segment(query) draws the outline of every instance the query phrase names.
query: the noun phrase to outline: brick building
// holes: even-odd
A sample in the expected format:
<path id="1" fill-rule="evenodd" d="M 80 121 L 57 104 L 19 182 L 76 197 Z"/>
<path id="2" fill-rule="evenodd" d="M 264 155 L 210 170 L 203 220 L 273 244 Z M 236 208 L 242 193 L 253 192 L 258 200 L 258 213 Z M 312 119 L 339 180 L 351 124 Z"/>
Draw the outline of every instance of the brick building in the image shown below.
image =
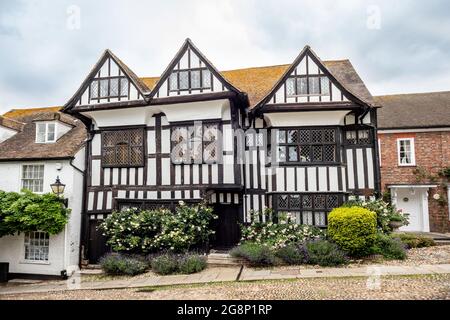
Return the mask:
<path id="1" fill-rule="evenodd" d="M 378 140 L 380 152 L 381 178 L 381 183 L 383 192 L 390 191 L 391 200 L 399 208 L 410 214 L 410 224 L 402 229 L 413 231 L 449 232 L 450 228 L 448 198 L 450 181 L 448 177 L 442 174 L 445 169 L 450 167 L 450 92 L 392 95 L 375 97 L 376 103 L 383 107 L 378 110 Z"/>

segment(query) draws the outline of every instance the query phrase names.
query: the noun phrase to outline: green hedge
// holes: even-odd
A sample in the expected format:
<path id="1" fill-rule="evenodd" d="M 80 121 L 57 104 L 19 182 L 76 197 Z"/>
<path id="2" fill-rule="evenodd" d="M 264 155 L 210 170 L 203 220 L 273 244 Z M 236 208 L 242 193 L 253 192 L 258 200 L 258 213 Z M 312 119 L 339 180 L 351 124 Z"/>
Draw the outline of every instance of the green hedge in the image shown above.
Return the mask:
<path id="1" fill-rule="evenodd" d="M 362 256 L 370 253 L 370 249 L 374 243 L 377 235 L 377 218 L 375 213 L 367 209 L 359 207 L 341 207 L 331 211 L 328 217 L 328 236 L 341 248 L 353 256 Z"/>

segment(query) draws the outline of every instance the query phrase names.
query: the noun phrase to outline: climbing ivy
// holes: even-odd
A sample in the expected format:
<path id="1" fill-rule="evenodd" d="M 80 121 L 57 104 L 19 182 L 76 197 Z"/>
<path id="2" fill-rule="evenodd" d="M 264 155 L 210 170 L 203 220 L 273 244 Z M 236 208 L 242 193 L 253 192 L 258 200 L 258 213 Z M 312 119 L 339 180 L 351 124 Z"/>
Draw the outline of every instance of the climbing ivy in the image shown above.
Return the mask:
<path id="1" fill-rule="evenodd" d="M 68 221 L 70 213 L 70 209 L 66 208 L 59 197 L 50 193 L 40 195 L 32 193 L 31 191 L 25 190 L 19 193 L 15 192 L 5 192 L 0 190 L 0 237 L 7 235 L 13 235 L 20 232 L 41 231 L 46 232 L 52 235 L 60 233 L 64 228 Z"/>

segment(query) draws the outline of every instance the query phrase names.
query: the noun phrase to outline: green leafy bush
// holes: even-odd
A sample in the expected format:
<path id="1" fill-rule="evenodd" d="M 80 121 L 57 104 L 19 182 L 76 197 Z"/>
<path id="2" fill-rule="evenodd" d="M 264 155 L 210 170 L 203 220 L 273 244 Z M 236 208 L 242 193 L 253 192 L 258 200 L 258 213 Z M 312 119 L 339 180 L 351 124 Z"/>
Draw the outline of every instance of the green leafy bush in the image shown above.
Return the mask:
<path id="1" fill-rule="evenodd" d="M 384 257 L 388 259 L 404 260 L 407 256 L 404 244 L 398 239 L 394 239 L 384 234 L 378 233 L 372 249 L 372 252 L 376 254 L 380 254 Z"/>
<path id="2" fill-rule="evenodd" d="M 199 272 L 206 268 L 207 264 L 206 257 L 195 254 L 190 254 L 190 253 L 178 255 L 169 252 L 153 257 L 151 260 L 151 266 L 153 271 L 158 274 L 164 275 L 175 274 L 175 273 L 190 274 Z"/>
<path id="3" fill-rule="evenodd" d="M 360 200 L 352 200 L 344 204 L 343 207 L 353 207 L 355 206 L 365 208 L 371 211 L 376 213 L 377 221 L 377 227 L 379 231 L 384 233 L 388 233 L 392 232 L 392 228 L 389 223 L 392 221 L 396 221 L 401 222 L 405 225 L 408 225 L 408 218 L 409 214 L 405 213 L 400 210 L 396 209 L 395 205 L 393 205 L 381 199 L 377 199 L 375 200 L 370 200 L 366 201 Z"/>
<path id="4" fill-rule="evenodd" d="M 276 262 L 276 258 L 271 248 L 266 245 L 252 242 L 246 242 L 234 248 L 230 251 L 230 255 L 234 257 L 244 259 L 249 262 L 250 265 L 255 266 L 273 266 Z"/>
<path id="5" fill-rule="evenodd" d="M 333 209 L 328 216 L 328 235 L 339 247 L 353 256 L 362 256 L 368 254 L 375 240 L 377 233 L 377 222 L 375 213 L 367 209 L 360 207 L 342 207 Z"/>
<path id="6" fill-rule="evenodd" d="M 206 258 L 203 256 L 188 254 L 183 256 L 179 259 L 178 267 L 180 272 L 181 273 L 186 274 L 190 274 L 199 272 L 205 269 L 207 265 Z"/>
<path id="7" fill-rule="evenodd" d="M 30 191 L 24 189 L 21 193 L 0 191 L 0 237 L 7 235 L 13 235 L 19 232 L 42 231 L 54 235 L 60 233 L 64 228 L 68 221 L 71 210 L 65 207 L 59 197 L 54 194 L 49 193 L 45 194 L 35 194 Z"/>
<path id="8" fill-rule="evenodd" d="M 213 210 L 204 203 L 193 206 L 188 206 L 181 200 L 174 213 L 169 210 L 164 208 L 148 211 L 142 211 L 135 209 L 129 209 L 118 212 L 114 212 L 105 219 L 100 228 L 108 239 L 107 241 L 115 251 L 136 252 L 154 252 L 162 250 L 169 250 L 175 252 L 185 252 L 194 246 L 207 241 L 209 237 L 213 232 L 210 228 L 210 221 L 218 217 L 213 214 Z"/>
<path id="9" fill-rule="evenodd" d="M 165 275 L 176 273 L 178 270 L 178 258 L 173 254 L 168 253 L 158 256 L 154 257 L 151 261 L 151 265 L 152 271 L 153 271 L 158 274 Z"/>
<path id="10" fill-rule="evenodd" d="M 306 264 L 309 260 L 309 256 L 307 251 L 304 246 L 300 245 L 301 246 L 295 245 L 287 245 L 287 246 L 280 248 L 275 251 L 275 256 L 284 262 L 285 264 L 292 265 Z"/>
<path id="11" fill-rule="evenodd" d="M 306 240 L 316 239 L 324 236 L 324 232 L 320 229 L 316 227 L 307 225 L 300 225 L 295 222 L 286 214 L 279 214 L 278 219 L 278 223 L 273 223 L 272 221 L 260 222 L 259 219 L 259 213 L 252 212 L 253 222 L 249 225 L 245 226 L 241 226 L 242 242 L 253 242 L 266 245 L 273 249 L 281 248 L 289 244 L 294 244 L 302 242 Z M 267 209 L 264 213 L 267 217 L 271 215 L 271 210 Z"/>
<path id="12" fill-rule="evenodd" d="M 307 263 L 315 265 L 326 266 L 337 266 L 348 263 L 348 259 L 344 251 L 343 251 L 334 243 L 324 240 L 318 240 L 314 241 L 306 242 L 305 247 L 307 252 L 308 258 Z"/>
<path id="13" fill-rule="evenodd" d="M 393 234 L 392 236 L 393 238 L 397 238 L 409 248 L 418 248 L 434 246 L 436 245 L 435 241 L 431 238 L 424 236 L 417 235 L 413 234 L 401 233 L 397 233 L 399 234 Z"/>
<path id="14" fill-rule="evenodd" d="M 136 258 L 135 257 L 118 254 L 107 254 L 100 259 L 100 264 L 104 272 L 109 275 L 135 275 L 140 274 L 145 272 L 149 265 L 142 259 Z"/>

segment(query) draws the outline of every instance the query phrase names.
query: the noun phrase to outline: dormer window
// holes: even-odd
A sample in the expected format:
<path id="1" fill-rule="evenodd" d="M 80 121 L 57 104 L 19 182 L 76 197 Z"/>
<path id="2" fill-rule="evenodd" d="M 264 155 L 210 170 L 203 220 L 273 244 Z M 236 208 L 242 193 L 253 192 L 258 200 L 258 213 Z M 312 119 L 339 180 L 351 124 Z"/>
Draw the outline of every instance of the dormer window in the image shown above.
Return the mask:
<path id="1" fill-rule="evenodd" d="M 330 94 L 330 83 L 328 78 L 324 76 L 318 75 L 309 75 L 305 76 L 297 76 L 291 77 L 286 80 L 286 91 L 287 96 L 326 96 Z"/>
<path id="2" fill-rule="evenodd" d="M 180 70 L 174 71 L 170 76 L 169 81 L 169 85 L 170 91 L 185 91 L 190 90 L 211 89 L 211 79 L 212 75 L 210 71 L 206 68 L 196 68 L 198 69 Z"/>
<path id="3" fill-rule="evenodd" d="M 97 79 L 92 81 L 90 87 L 90 98 L 93 99 L 123 98 L 127 98 L 128 92 L 129 83 L 128 78 L 122 76 L 117 77 L 113 77 L 103 78 Z"/>
<path id="4" fill-rule="evenodd" d="M 39 122 L 37 123 L 36 124 L 36 143 L 52 143 L 56 141 L 56 123 L 52 122 Z"/>

